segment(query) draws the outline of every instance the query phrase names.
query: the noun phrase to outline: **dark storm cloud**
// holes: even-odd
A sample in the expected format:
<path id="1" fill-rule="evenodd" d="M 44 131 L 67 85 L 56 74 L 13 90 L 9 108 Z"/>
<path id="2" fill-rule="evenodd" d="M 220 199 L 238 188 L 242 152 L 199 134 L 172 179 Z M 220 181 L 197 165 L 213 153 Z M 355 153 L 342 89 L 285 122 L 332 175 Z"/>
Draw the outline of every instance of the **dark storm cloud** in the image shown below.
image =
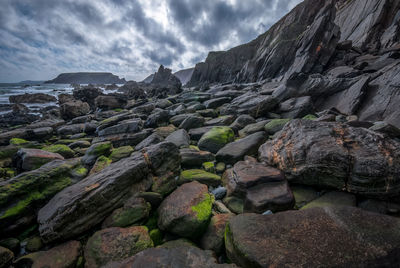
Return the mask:
<path id="1" fill-rule="evenodd" d="M 98 0 L 94 1 L 80 0 L 2 0 L 0 12 L 0 81 L 15 81 L 29 79 L 49 79 L 61 72 L 86 71 L 110 71 L 127 78 L 139 80 L 156 71 L 160 63 L 174 69 L 191 67 L 198 62 L 203 61 L 210 50 L 221 50 L 230 48 L 253 39 L 266 30 L 300 0 L 151 0 Z"/>

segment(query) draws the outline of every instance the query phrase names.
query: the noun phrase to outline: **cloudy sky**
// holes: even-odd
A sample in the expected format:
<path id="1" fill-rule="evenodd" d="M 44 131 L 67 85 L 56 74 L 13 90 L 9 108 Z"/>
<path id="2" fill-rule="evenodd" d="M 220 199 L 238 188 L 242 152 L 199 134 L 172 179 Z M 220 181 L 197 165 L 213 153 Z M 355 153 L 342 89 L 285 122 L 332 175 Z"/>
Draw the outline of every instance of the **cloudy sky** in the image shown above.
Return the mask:
<path id="1" fill-rule="evenodd" d="M 0 82 L 12 82 L 24 80 L 45 80 L 53 78 L 61 72 L 92 71 L 109 71 L 128 79 L 141 80 L 151 73 L 155 72 L 161 63 L 175 70 L 193 67 L 197 62 L 204 61 L 209 51 L 224 50 L 249 41 L 266 31 L 275 22 L 302 0 L 1 0 L 0 15 Z"/>

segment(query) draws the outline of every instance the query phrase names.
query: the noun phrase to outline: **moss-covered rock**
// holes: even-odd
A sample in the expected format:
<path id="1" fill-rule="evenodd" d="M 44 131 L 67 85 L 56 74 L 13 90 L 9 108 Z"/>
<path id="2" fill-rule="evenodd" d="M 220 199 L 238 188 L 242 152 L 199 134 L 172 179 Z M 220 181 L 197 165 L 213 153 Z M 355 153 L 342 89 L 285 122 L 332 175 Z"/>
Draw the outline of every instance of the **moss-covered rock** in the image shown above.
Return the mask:
<path id="1" fill-rule="evenodd" d="M 14 257 L 14 255 L 12 251 L 6 248 L 0 246 L 0 267 L 3 268 L 9 267 L 10 263 L 11 264 Z"/>
<path id="2" fill-rule="evenodd" d="M 175 178 L 176 178 L 174 174 L 167 174 L 163 176 L 153 177 L 153 183 L 151 188 L 152 192 L 158 193 L 162 195 L 162 196 L 166 196 L 175 190 L 177 186 L 177 182 Z"/>
<path id="3" fill-rule="evenodd" d="M 218 162 L 216 166 L 216 171 L 219 175 L 220 174 L 224 172 L 226 168 L 226 164 L 222 162 Z"/>
<path id="4" fill-rule="evenodd" d="M 65 158 L 73 158 L 75 154 L 75 152 L 69 147 L 65 145 L 61 144 L 56 144 L 54 145 L 43 147 L 43 150 L 46 151 L 54 153 L 57 153 L 61 155 Z"/>
<path id="5" fill-rule="evenodd" d="M 326 193 L 320 197 L 315 199 L 301 208 L 302 209 L 307 209 L 315 207 L 320 207 L 341 206 L 356 206 L 356 199 L 355 195 L 348 193 L 343 192 L 339 192 L 333 191 L 335 192 L 330 192 Z"/>
<path id="6" fill-rule="evenodd" d="M 151 209 L 151 205 L 142 198 L 134 198 L 127 201 L 122 208 L 114 210 L 112 214 L 108 217 L 106 219 L 103 224 L 103 228 L 114 227 L 125 227 L 133 225 L 139 225 L 143 223 L 148 217 Z"/>
<path id="7" fill-rule="evenodd" d="M 38 236 L 34 236 L 27 240 L 26 249 L 30 252 L 34 252 L 39 250 L 43 247 L 43 243 L 40 237 Z"/>
<path id="8" fill-rule="evenodd" d="M 182 185 L 182 184 L 194 181 L 197 181 L 206 185 L 215 187 L 221 184 L 221 177 L 218 175 L 199 169 L 192 169 L 190 170 L 186 170 L 182 171 L 178 180 L 178 185 Z"/>
<path id="9" fill-rule="evenodd" d="M 299 209 L 308 203 L 312 201 L 317 198 L 318 198 L 318 192 L 314 189 L 311 187 L 296 185 L 297 186 L 291 186 L 291 189 L 293 193 L 295 200 L 295 209 Z"/>
<path id="10" fill-rule="evenodd" d="M 64 160 L 64 157 L 57 153 L 54 153 L 37 149 L 30 149 L 25 148 L 18 150 L 18 151 L 14 159 L 15 161 L 16 166 L 19 171 L 28 171 L 36 169 L 40 167 L 45 164 L 54 160 Z"/>
<path id="11" fill-rule="evenodd" d="M 94 164 L 99 156 L 109 156 L 111 152 L 112 147 L 112 143 L 110 142 L 99 142 L 101 143 L 96 143 L 90 146 L 87 150 L 82 160 L 83 163 L 90 166 Z"/>
<path id="12" fill-rule="evenodd" d="M 33 171 L 23 173 L 0 185 L 0 233 L 9 231 L 25 227 L 35 220 L 35 211 L 43 205 L 58 192 L 71 184 L 71 171 L 81 163 L 78 158 L 65 161 L 58 160 L 47 164 Z"/>
<path id="13" fill-rule="evenodd" d="M 21 138 L 13 138 L 11 139 L 10 140 L 10 145 L 22 146 L 30 143 L 31 142 Z"/>
<path id="14" fill-rule="evenodd" d="M 101 156 L 99 157 L 98 157 L 89 174 L 91 175 L 99 172 L 112 163 L 111 159 L 110 159 L 105 156 Z"/>
<path id="15" fill-rule="evenodd" d="M 317 118 L 315 115 L 309 114 L 305 116 L 301 119 L 312 120 L 318 119 Z"/>
<path id="16" fill-rule="evenodd" d="M 223 199 L 223 203 L 233 212 L 237 214 L 239 214 L 243 213 L 244 205 L 244 203 L 242 199 L 232 196 L 231 197 L 227 197 Z"/>
<path id="17" fill-rule="evenodd" d="M 213 173 L 215 173 L 215 166 L 214 162 L 204 162 L 202 165 L 203 169 L 208 172 Z"/>
<path id="18" fill-rule="evenodd" d="M 86 261 L 86 267 L 90 268 L 93 267 L 101 267 L 112 261 L 120 261 L 136 254 L 137 253 L 153 246 L 153 242 L 149 235 L 147 227 L 142 226 L 136 226 L 128 228 L 122 228 L 114 227 L 101 230 L 95 233 L 88 241 L 85 248 L 84 253 Z"/>
<path id="19" fill-rule="evenodd" d="M 113 161 L 111 162 L 116 162 L 124 158 L 129 157 L 134 150 L 133 147 L 129 146 L 122 146 L 124 147 L 114 148 L 112 151 L 110 156 L 108 157 Z"/>
<path id="20" fill-rule="evenodd" d="M 152 229 L 154 230 L 151 230 L 149 234 L 153 242 L 154 246 L 157 246 L 162 244 L 163 236 L 163 232 L 162 234 L 161 230 L 157 229 Z"/>
<path id="21" fill-rule="evenodd" d="M 216 153 L 223 147 L 228 143 L 234 141 L 234 134 L 233 130 L 229 127 L 226 127 L 221 126 L 217 127 L 214 127 L 203 135 L 199 141 L 198 146 L 201 150 L 205 150 L 214 153 Z"/>
<path id="22" fill-rule="evenodd" d="M 283 127 L 292 119 L 273 119 L 264 126 L 264 129 L 267 133 L 268 134 L 272 135 L 279 131 L 283 129 Z"/>
<path id="23" fill-rule="evenodd" d="M 188 183 L 181 186 L 171 194 L 163 201 L 158 210 L 159 216 L 158 221 L 158 225 L 161 230 L 169 232 L 182 237 L 191 238 L 196 238 L 202 235 L 206 228 L 210 219 L 213 200 L 212 196 L 208 192 L 208 187 L 195 181 L 194 182 Z"/>

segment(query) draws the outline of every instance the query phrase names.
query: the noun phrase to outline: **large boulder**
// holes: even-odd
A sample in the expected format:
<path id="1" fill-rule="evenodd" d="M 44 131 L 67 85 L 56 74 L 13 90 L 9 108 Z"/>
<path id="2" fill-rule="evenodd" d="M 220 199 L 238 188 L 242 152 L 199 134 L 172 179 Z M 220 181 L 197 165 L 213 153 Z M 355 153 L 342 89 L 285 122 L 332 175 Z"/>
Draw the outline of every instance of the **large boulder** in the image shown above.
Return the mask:
<path id="1" fill-rule="evenodd" d="M 110 165 L 97 174 L 94 174 L 60 192 L 45 206 L 39 212 L 38 218 L 39 228 L 42 239 L 46 242 L 51 242 L 57 240 L 64 240 L 78 235 L 88 230 L 102 222 L 114 210 L 122 206 L 123 204 L 132 194 L 149 189 L 151 185 L 151 174 L 157 175 L 178 171 L 180 164 L 179 150 L 174 144 L 167 142 L 163 142 L 145 149 L 141 152 L 137 152 L 128 157 Z"/>
<path id="2" fill-rule="evenodd" d="M 130 99 L 142 99 L 146 98 L 146 94 L 144 90 L 141 88 L 140 87 L 138 83 L 134 81 L 128 81 L 128 82 L 118 89 L 118 91 L 123 93 L 125 95 Z"/>
<path id="3" fill-rule="evenodd" d="M 126 133 L 130 134 L 131 133 L 136 133 L 142 130 L 143 127 L 143 123 L 141 119 L 130 119 L 132 120 L 127 120 L 123 121 L 118 124 L 111 126 L 110 126 L 99 131 L 98 134 L 101 138 L 101 136 L 113 135 L 117 134 Z"/>
<path id="4" fill-rule="evenodd" d="M 22 95 L 13 95 L 9 97 L 10 104 L 11 103 L 44 103 L 55 102 L 58 100 L 53 96 L 42 93 L 38 93 L 30 94 L 26 93 Z"/>
<path id="5" fill-rule="evenodd" d="M 195 181 L 193 182 L 184 184 L 168 196 L 161 204 L 158 210 L 159 217 L 158 220 L 158 225 L 161 230 L 167 231 L 182 237 L 191 238 L 198 238 L 205 230 L 211 217 L 212 199 L 211 195 L 208 192 L 208 187 Z"/>
<path id="6" fill-rule="evenodd" d="M 227 164 L 234 164 L 238 161 L 243 160 L 244 156 L 248 155 L 252 156 L 257 154 L 259 146 L 263 144 L 267 140 L 268 136 L 264 131 L 255 133 L 231 143 L 229 143 L 217 152 L 216 157 L 217 161 L 226 163 Z"/>
<path id="7" fill-rule="evenodd" d="M 116 95 L 109 95 L 105 96 L 98 96 L 95 100 L 95 104 L 96 108 L 107 110 L 119 108 L 123 108 L 127 103 L 126 99 L 122 96 Z"/>
<path id="8" fill-rule="evenodd" d="M 90 107 L 88 103 L 80 101 L 68 101 L 70 102 L 63 103 L 60 107 L 60 112 L 63 119 L 68 120 L 81 116 L 85 115 L 90 112 Z"/>
<path id="9" fill-rule="evenodd" d="M 262 213 L 268 210 L 274 211 L 282 211 L 292 208 L 294 204 L 294 198 L 283 173 L 277 169 L 257 162 L 253 159 L 246 159 L 248 160 L 238 162 L 230 169 L 226 170 L 223 176 L 224 185 L 227 187 L 227 197 L 235 197 L 243 200 L 245 212 L 249 212 Z"/>
<path id="10" fill-rule="evenodd" d="M 387 198 L 399 195 L 400 169 L 400 154 L 399 150 L 400 142 L 382 134 L 367 129 L 351 127 L 345 124 L 329 122 L 317 122 L 309 120 L 293 120 L 285 126 L 277 137 L 261 146 L 259 150 L 259 159 L 269 164 L 277 167 L 285 173 L 288 180 L 295 183 L 333 188 L 359 194 L 382 198 Z"/>
<path id="11" fill-rule="evenodd" d="M 225 237 L 226 253 L 230 260 L 244 268 L 251 267 L 398 267 L 400 263 L 398 255 L 400 248 L 400 219 L 380 214 L 376 214 L 352 207 L 311 208 L 306 210 L 281 212 L 273 215 L 241 214 L 231 219 L 227 225 Z"/>
<path id="12" fill-rule="evenodd" d="M 198 143 L 198 147 L 202 150 L 208 151 L 214 153 L 216 153 L 227 144 L 233 141 L 234 139 L 234 133 L 232 129 L 228 127 L 213 127 L 213 128 L 204 134 L 201 138 Z"/>
<path id="13" fill-rule="evenodd" d="M 211 251 L 205 251 L 193 246 L 177 246 L 179 247 L 163 248 L 165 247 L 147 249 L 123 261 L 109 263 L 106 268 L 122 267 L 131 268 L 156 267 L 190 268 L 196 268 L 200 267 L 205 268 L 234 268 L 238 266 L 231 264 L 218 264 L 217 260 Z"/>
<path id="14" fill-rule="evenodd" d="M 24 173 L 5 181 L 0 182 L 0 235 L 10 234 L 28 226 L 35 221 L 37 210 L 40 208 L 57 193 L 71 184 L 74 180 L 73 172 L 75 168 L 78 168 L 80 163 L 79 159 L 71 159 L 66 161 L 56 160 L 44 165 L 38 169 Z"/>
<path id="15" fill-rule="evenodd" d="M 148 248 L 153 247 L 153 243 L 149 235 L 146 227 L 142 226 L 134 226 L 136 227 L 124 228 L 120 228 L 116 227 L 104 229 L 97 232 L 89 238 L 85 248 L 85 261 L 86 259 L 85 267 L 90 268 L 102 267 L 113 261 L 120 261 L 132 256 L 139 252 Z"/>
<path id="16" fill-rule="evenodd" d="M 74 98 L 83 102 L 87 102 L 90 106 L 93 111 L 95 108 L 95 100 L 98 96 L 102 95 L 102 93 L 101 89 L 89 85 L 85 87 L 74 88 L 73 94 Z"/>
<path id="17" fill-rule="evenodd" d="M 16 260 L 13 266 L 17 268 L 34 267 L 41 267 L 64 268 L 77 267 L 81 254 L 81 246 L 80 242 L 76 241 L 70 241 L 50 249 L 46 251 L 41 251 L 32 253 L 24 256 Z"/>
<path id="18" fill-rule="evenodd" d="M 202 151 L 192 148 L 184 148 L 180 150 L 181 159 L 181 163 L 183 167 L 201 167 L 204 162 L 212 162 L 215 160 L 215 156 L 211 153 L 206 151 Z"/>

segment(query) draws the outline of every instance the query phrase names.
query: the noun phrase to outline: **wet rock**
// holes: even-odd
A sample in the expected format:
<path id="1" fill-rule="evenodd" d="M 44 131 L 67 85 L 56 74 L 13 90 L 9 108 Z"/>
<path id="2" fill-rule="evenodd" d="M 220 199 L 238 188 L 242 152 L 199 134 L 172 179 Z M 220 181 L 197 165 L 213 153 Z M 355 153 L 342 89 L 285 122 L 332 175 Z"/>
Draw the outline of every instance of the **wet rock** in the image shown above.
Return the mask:
<path id="1" fill-rule="evenodd" d="M 199 237 L 204 232 L 209 220 L 211 216 L 212 198 L 208 192 L 208 188 L 206 185 L 195 182 L 187 183 L 181 186 L 166 198 L 161 204 L 158 210 L 159 216 L 158 225 L 161 230 L 167 231 L 182 237 L 193 238 Z"/>
<path id="2" fill-rule="evenodd" d="M 374 125 L 369 128 L 371 130 L 379 132 L 384 133 L 392 137 L 400 137 L 400 129 L 386 122 L 382 122 L 375 122 Z"/>
<path id="3" fill-rule="evenodd" d="M 182 166 L 187 167 L 201 167 L 204 162 L 208 162 L 213 161 L 215 160 L 215 156 L 211 153 L 206 151 L 201 151 L 196 149 L 190 148 L 184 148 L 180 150 L 181 160 L 181 162 Z"/>
<path id="4" fill-rule="evenodd" d="M 233 196 L 242 199 L 244 202 L 244 212 L 252 212 L 261 213 L 267 210 L 276 211 L 286 210 L 292 208 L 294 204 L 294 197 L 282 172 L 274 168 L 266 166 L 253 160 L 247 160 L 236 163 L 233 168 L 226 171 L 223 176 L 224 185 L 227 187 L 227 197 Z"/>
<path id="5" fill-rule="evenodd" d="M 38 93 L 30 94 L 26 93 L 22 95 L 13 95 L 9 97 L 10 104 L 11 103 L 44 103 L 55 102 L 58 100 L 53 96 L 42 93 Z"/>
<path id="6" fill-rule="evenodd" d="M 0 182 L 0 234 L 9 235 L 27 226 L 34 221 L 37 210 L 58 192 L 72 183 L 72 177 L 71 173 L 80 163 L 79 159 L 65 160 L 67 161 L 56 160 L 44 165 L 38 169 L 23 173 L 11 179 Z"/>
<path id="7" fill-rule="evenodd" d="M 227 127 L 213 127 L 212 129 L 203 135 L 199 141 L 198 146 L 201 150 L 210 151 L 208 152 L 216 153 L 228 143 L 233 141 L 234 139 L 234 134 L 231 128 Z"/>
<path id="8" fill-rule="evenodd" d="M 229 143 L 219 150 L 216 155 L 216 160 L 220 162 L 224 162 L 226 164 L 234 164 L 239 161 L 243 159 L 246 155 L 252 156 L 257 154 L 259 147 L 266 141 L 268 137 L 265 132 L 257 132 L 246 137 L 238 140 L 234 142 Z"/>
<path id="9" fill-rule="evenodd" d="M 209 225 L 206 231 L 202 237 L 200 241 L 201 248 L 214 251 L 217 254 L 221 254 L 224 250 L 224 238 L 225 228 L 227 223 L 235 214 L 219 214 L 212 217 Z"/>
<path id="10" fill-rule="evenodd" d="M 22 257 L 16 260 L 14 264 L 15 268 L 34 267 L 46 267 L 63 268 L 76 267 L 76 266 L 81 255 L 81 246 L 80 242 L 76 241 L 71 241 L 58 246 L 46 251 L 41 251 L 29 254 Z"/>
<path id="11" fill-rule="evenodd" d="M 99 131 L 98 134 L 100 137 L 103 136 L 113 135 L 117 134 L 128 133 L 136 133 L 142 130 L 143 126 L 143 123 L 141 119 L 134 119 L 130 120 L 124 121 L 116 125 L 108 127 Z"/>
<path id="12" fill-rule="evenodd" d="M 231 115 L 223 115 L 225 116 L 220 116 L 214 119 L 209 120 L 204 123 L 205 126 L 227 126 L 231 124 L 235 119 L 235 116 Z"/>
<path id="13" fill-rule="evenodd" d="M 224 198 L 226 196 L 227 190 L 225 187 L 220 186 L 218 187 L 211 191 L 211 192 L 214 196 L 216 200 L 220 200 Z"/>
<path id="14" fill-rule="evenodd" d="M 244 137 L 249 135 L 260 131 L 264 131 L 264 127 L 267 123 L 271 121 L 272 120 L 263 120 L 258 122 L 250 124 L 246 126 L 238 132 L 240 137 Z"/>
<path id="15" fill-rule="evenodd" d="M 89 175 L 91 175 L 97 173 L 98 173 L 108 166 L 112 163 L 112 160 L 104 156 L 99 156 L 96 160 L 96 161 L 93 166 L 90 170 Z"/>
<path id="16" fill-rule="evenodd" d="M 289 181 L 306 185 L 328 187 L 363 195 L 385 198 L 399 195 L 398 187 L 399 179 L 400 157 L 397 149 L 400 145 L 397 141 L 363 128 L 353 128 L 344 124 L 327 122 L 318 122 L 310 120 L 294 120 L 286 125 L 276 139 L 269 141 L 259 148 L 259 159 L 284 171 Z"/>
<path id="17" fill-rule="evenodd" d="M 75 135 L 73 134 L 85 133 L 89 134 L 94 133 L 97 127 L 97 125 L 92 123 L 80 123 L 82 124 L 77 124 L 67 125 L 60 127 L 57 129 L 57 133 L 62 136 Z"/>
<path id="18" fill-rule="evenodd" d="M 0 246 L 0 268 L 7 268 L 11 264 L 14 257 L 14 253 L 8 249 Z"/>
<path id="19" fill-rule="evenodd" d="M 69 147 L 65 145 L 61 144 L 57 144 L 48 146 L 42 148 L 42 150 L 50 152 L 59 154 L 65 158 L 73 158 L 75 154 L 75 152 Z"/>
<path id="20" fill-rule="evenodd" d="M 192 116 L 188 116 L 179 126 L 179 128 L 187 130 L 191 130 L 190 129 L 202 127 L 204 124 L 205 120 L 202 116 L 196 115 L 190 115 Z"/>
<path id="21" fill-rule="evenodd" d="M 179 152 L 174 144 L 166 142 L 165 142 L 146 148 L 143 153 L 139 152 L 133 153 L 131 157 L 126 158 L 114 163 L 107 167 L 99 173 L 92 175 L 60 192 L 41 209 L 38 216 L 39 230 L 42 238 L 46 243 L 58 240 L 64 240 L 81 234 L 102 222 L 112 211 L 122 206 L 123 204 L 132 194 L 144 191 L 150 188 L 151 184 L 149 177 L 150 172 L 156 175 L 177 171 L 180 165 Z M 94 204 L 97 209 L 92 209 Z"/>
<path id="22" fill-rule="evenodd" d="M 124 158 L 129 157 L 134 150 L 131 146 L 121 146 L 123 147 L 115 148 L 113 149 L 109 157 L 114 162 L 116 162 Z"/>
<path id="23" fill-rule="evenodd" d="M 191 138 L 191 140 L 198 141 L 202 136 L 213 128 L 213 126 L 206 126 L 208 127 L 193 128 L 188 131 L 190 132 L 188 132 Z"/>
<path id="24" fill-rule="evenodd" d="M 47 151 L 36 149 L 20 149 L 17 153 L 14 162 L 18 170 L 28 171 L 36 169 L 40 167 L 45 164 L 54 160 L 64 160 L 64 157 L 57 153 L 52 153 Z"/>
<path id="25" fill-rule="evenodd" d="M 91 268 L 94 267 L 102 267 L 113 261 L 120 261 L 136 254 L 141 251 L 154 246 L 153 243 L 149 235 L 146 227 L 140 226 L 134 226 L 136 227 L 124 228 L 119 228 L 115 227 L 101 230 L 97 232 L 91 237 L 89 239 L 85 247 L 84 253 L 86 262 L 85 267 Z"/>
<path id="26" fill-rule="evenodd" d="M 215 109 L 226 103 L 230 102 L 231 98 L 229 97 L 221 97 L 219 98 L 215 98 L 205 101 L 204 104 L 205 105 L 207 109 Z"/>
<path id="27" fill-rule="evenodd" d="M 309 203 L 315 199 L 319 197 L 319 195 L 317 191 L 311 187 L 304 186 L 298 185 L 292 185 L 291 188 L 292 191 L 296 202 L 295 207 L 297 209 L 299 209 Z"/>
<path id="28" fill-rule="evenodd" d="M 102 225 L 103 228 L 114 227 L 125 227 L 135 225 L 139 225 L 148 218 L 151 208 L 150 204 L 146 202 L 143 198 L 132 198 L 125 202 L 124 207 L 114 210 L 110 216 L 106 218 Z"/>
<path id="29" fill-rule="evenodd" d="M 256 122 L 254 118 L 248 115 L 240 115 L 230 126 L 232 129 L 236 134 L 242 129 L 248 125 L 252 124 Z"/>
<path id="30" fill-rule="evenodd" d="M 339 206 L 356 206 L 356 199 L 355 195 L 343 192 L 329 192 L 324 194 L 320 197 L 315 199 L 301 208 L 302 209 L 307 209 L 315 207 Z"/>
<path id="31" fill-rule="evenodd" d="M 68 120 L 88 114 L 90 110 L 90 107 L 88 103 L 80 101 L 72 101 L 74 102 L 69 102 L 63 103 L 60 107 L 60 112 L 63 119 Z"/>
<path id="32" fill-rule="evenodd" d="M 304 97 L 294 98 L 287 100 L 284 102 L 280 103 L 279 108 L 279 115 L 280 113 L 283 118 L 300 118 L 304 116 L 313 112 L 314 112 L 314 107 L 312 100 L 310 96 L 306 96 Z"/>
<path id="33" fill-rule="evenodd" d="M 123 108 L 127 103 L 126 99 L 116 94 L 116 95 L 112 96 L 114 95 L 100 96 L 96 97 L 95 102 L 95 107 L 98 108 L 106 110 L 121 108 Z"/>
<path id="34" fill-rule="evenodd" d="M 0 240 L 0 246 L 4 247 L 10 250 L 15 254 L 18 254 L 20 251 L 20 241 L 18 239 L 14 238 L 5 238 L 7 239 Z"/>
<path id="35" fill-rule="evenodd" d="M 177 127 L 179 127 L 179 126 L 184 120 L 190 116 L 194 116 L 196 114 L 190 113 L 188 114 L 179 114 L 174 116 L 170 118 L 170 123 Z"/>
<path id="36" fill-rule="evenodd" d="M 102 95 L 102 93 L 101 89 L 89 85 L 89 86 L 79 88 L 75 88 L 73 92 L 73 95 L 76 100 L 79 100 L 83 102 L 87 102 L 93 111 L 95 108 L 95 100 L 98 96 Z"/>
<path id="37" fill-rule="evenodd" d="M 112 145 L 111 142 L 102 142 L 100 143 L 96 143 L 90 146 L 87 150 L 83 158 L 82 159 L 82 163 L 88 166 L 92 166 L 95 162 L 98 157 L 102 155 L 106 156 L 110 155 L 112 149 Z"/>
<path id="38" fill-rule="evenodd" d="M 146 129 L 136 133 L 125 133 L 110 135 L 99 137 L 97 137 L 93 139 L 93 143 L 107 142 L 107 141 L 112 143 L 114 148 L 115 147 L 130 146 L 135 146 L 147 138 L 151 133 L 151 129 Z"/>
<path id="39" fill-rule="evenodd" d="M 191 182 L 196 181 L 200 183 L 215 187 L 221 184 L 221 177 L 215 174 L 199 169 L 189 169 L 191 170 L 186 170 L 182 171 L 179 178 L 177 182 L 179 186 L 180 185 Z"/>
<path id="40" fill-rule="evenodd" d="M 154 133 L 152 134 L 142 141 L 136 146 L 135 147 L 136 150 L 139 151 L 144 148 L 161 142 L 165 139 L 156 133 Z"/>
<path id="41" fill-rule="evenodd" d="M 281 131 L 285 125 L 289 122 L 290 122 L 290 119 L 273 119 L 264 126 L 264 130 L 268 133 L 266 134 L 272 135 L 276 133 L 277 132 Z"/>
<path id="42" fill-rule="evenodd" d="M 169 121 L 170 115 L 168 111 L 162 110 L 158 108 L 153 111 L 153 112 L 147 119 L 144 125 L 149 128 L 153 128 L 167 124 Z"/>
<path id="43" fill-rule="evenodd" d="M 298 211 L 290 211 L 269 215 L 244 214 L 236 216 L 228 222 L 225 239 L 226 252 L 229 259 L 242 267 L 269 267 L 273 266 L 280 267 L 314 267 L 318 266 L 329 267 L 379 267 L 386 266 L 391 267 L 399 265 L 400 261 L 397 254 L 400 243 L 398 228 L 400 224 L 399 219 L 384 215 L 372 213 L 351 207 L 331 207 L 329 208 L 315 208 Z"/>
<path id="44" fill-rule="evenodd" d="M 237 266 L 233 264 L 219 264 L 211 251 L 204 251 L 192 246 L 187 246 L 185 247 L 163 248 L 154 248 L 145 250 L 123 261 L 110 263 L 106 268 L 121 267 L 130 267 L 134 268 L 149 267 L 164 267 L 166 264 L 171 265 L 175 268 L 195 268 L 199 267 L 206 268 L 233 268 Z"/>
<path id="45" fill-rule="evenodd" d="M 169 135 L 165 140 L 174 143 L 178 148 L 183 147 L 188 147 L 190 144 L 190 137 L 186 131 L 187 130 L 181 129 L 179 130 L 178 130 Z"/>

